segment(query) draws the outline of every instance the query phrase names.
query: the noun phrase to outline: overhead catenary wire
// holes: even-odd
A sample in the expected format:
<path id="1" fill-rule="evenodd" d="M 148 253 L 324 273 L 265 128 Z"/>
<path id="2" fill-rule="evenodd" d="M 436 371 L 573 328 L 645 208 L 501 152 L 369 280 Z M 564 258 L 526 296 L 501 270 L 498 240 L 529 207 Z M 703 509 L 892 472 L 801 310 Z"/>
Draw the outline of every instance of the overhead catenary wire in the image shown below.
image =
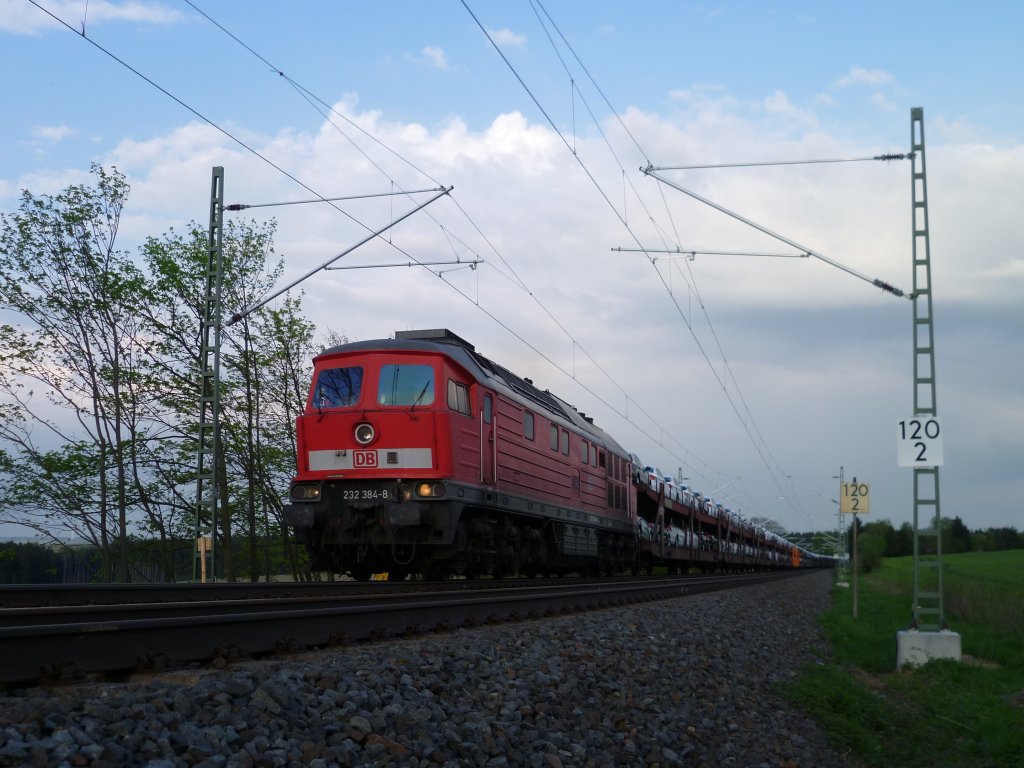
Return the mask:
<path id="1" fill-rule="evenodd" d="M 198 118 L 283 175 L 320 199 L 326 202 L 327 198 L 289 172 L 284 169 L 263 154 L 169 91 L 87 35 L 84 30 L 80 31 L 76 29 L 35 0 L 27 0 L 33 5 L 60 24 L 153 87 Z M 338 211 L 360 226 L 368 230 L 372 229 L 341 208 L 329 203 Z"/>
<path id="2" fill-rule="evenodd" d="M 810 254 L 806 252 L 798 253 L 774 253 L 752 252 L 732 250 L 708 250 L 679 247 L 668 249 L 654 249 L 650 248 L 638 249 L 633 249 L 621 247 L 612 247 L 611 252 L 629 252 L 658 253 L 671 254 L 663 258 L 671 258 L 676 255 L 692 259 L 697 255 L 745 256 L 753 257 L 776 258 L 809 258 Z"/>
<path id="3" fill-rule="evenodd" d="M 729 392 L 725 382 L 721 378 L 696 334 L 694 329 L 680 306 L 674 293 L 659 270 L 655 269 L 656 274 L 661 281 L 704 358 L 739 420 L 742 427 L 749 437 L 756 452 L 768 470 L 778 489 L 782 491 L 781 483 L 772 468 L 762 449 L 762 445 L 781 473 L 781 468 L 773 457 L 752 415 L 722 350 L 720 342 L 712 326 L 712 334 L 719 349 L 722 353 L 726 368 L 734 384 L 750 423 L 744 418 Z M 490 43 L 542 114 L 552 128 L 569 150 L 587 177 L 595 187 L 640 248 L 643 249 L 643 245 L 626 220 L 623 213 L 620 213 L 573 146 L 567 140 L 546 110 L 501 49 L 494 40 L 491 34 L 469 7 L 466 0 L 462 0 L 463 5 Z M 706 317 L 706 309 L 701 299 L 700 303 Z M 751 430 L 751 425 L 757 434 L 756 440 Z M 648 258 L 653 266 L 655 261 L 648 254 Z M 572 51 L 571 45 L 565 40 L 566 46 Z M 617 110 L 609 106 L 618 118 Z M 531 4 L 536 1 L 539 6 L 539 0 L 531 0 Z M 564 68 L 564 60 L 559 56 Z M 629 134 L 635 143 L 635 138 Z"/>
<path id="4" fill-rule="evenodd" d="M 325 105 L 330 111 L 344 119 L 373 141 L 386 150 L 405 162 L 428 178 L 434 181 L 430 176 L 419 169 L 415 165 L 344 116 L 339 113 L 288 76 L 281 70 L 271 64 L 268 60 L 242 41 L 223 26 L 215 21 L 199 8 L 190 0 L 185 0 L 190 6 L 255 56 L 272 68 L 275 73 L 284 79 L 312 105 L 314 99 Z M 91 39 L 86 38 L 90 43 L 141 78 L 180 105 L 271 166 L 309 191 L 318 196 L 321 200 L 328 201 L 324 197 L 272 162 L 267 158 L 215 123 L 184 102 L 100 45 Z M 565 327 L 526 285 L 511 267 L 489 239 L 479 228 L 465 210 L 458 202 L 454 201 L 456 206 L 463 214 L 477 232 L 513 273 L 520 287 L 527 292 L 538 305 L 574 343 L 579 344 Z M 480 306 L 479 302 L 464 294 L 442 277 L 443 273 L 453 270 L 440 270 L 434 275 L 453 288 L 465 298 L 511 333 L 528 347 L 539 353 L 536 347 L 528 343 L 525 339 Z M 626 397 L 627 406 L 630 398 L 628 394 L 581 346 L 581 350 L 589 357 L 602 372 Z M 247 310 L 246 314 L 259 308 L 286 291 L 310 275 L 307 275 L 286 288 Z M 546 355 L 540 355 L 564 374 L 575 379 L 574 375 L 557 364 Z M 384 176 L 391 178 L 377 163 L 353 143 L 356 147 Z M 38 5 L 34 0 L 30 0 L 38 7 L 59 22 L 73 31 L 71 27 L 46 9 Z M 339 211 L 368 230 L 371 228 L 359 221 L 343 210 L 332 204 Z M 404 250 L 389 241 L 385 241 L 401 253 L 415 261 L 420 262 Z M 605 402 L 585 385 L 577 380 L 577 384 L 603 402 Z M 347 249 L 344 253 L 332 258 L 328 263 L 335 261 L 353 249 Z M 390 227 L 385 227 L 370 236 L 379 236 Z M 641 408 L 640 410 L 653 422 L 653 418 Z M 237 322 L 237 316 L 228 323 Z M 322 268 L 318 267 L 314 272 Z M 351 139 L 347 137 L 351 144 Z"/>
<path id="5" fill-rule="evenodd" d="M 336 125 L 329 115 L 333 114 L 385 151 L 439 187 L 444 186 L 429 173 L 372 134 L 297 81 L 200 8 L 193 0 L 184 0 L 189 6 L 260 61 L 284 81 L 319 114 L 358 152 L 375 168 L 404 194 L 408 194 L 386 170 L 348 135 Z M 497 257 L 510 271 L 516 284 L 527 291 L 525 284 L 503 255 L 483 233 L 454 196 L 450 200 Z M 441 227 L 440 222 L 428 211 L 426 215 Z"/>
<path id="6" fill-rule="evenodd" d="M 338 116 L 380 146 L 432 181 L 436 181 L 428 174 L 376 138 L 297 82 L 200 9 L 190 0 L 185 0 L 189 5 L 269 67 L 287 82 L 319 113 L 358 151 L 386 177 L 391 178 L 378 164 L 331 121 L 327 114 L 319 109 L 314 102 L 321 104 L 325 110 Z M 591 362 L 628 398 L 628 394 L 616 380 L 583 348 L 569 331 L 540 300 L 476 224 L 458 202 L 453 200 L 459 210 L 512 274 L 516 285 L 526 292 L 537 305 L 575 345 L 578 345 Z M 645 416 L 654 421 L 652 417 L 641 409 Z M 576 377 L 562 369 L 571 379 Z M 442 271 L 435 273 L 440 279 Z M 442 227 L 447 237 L 448 231 Z"/>
<path id="7" fill-rule="evenodd" d="M 573 47 L 561 32 L 539 0 L 530 0 L 532 6 L 535 4 L 540 7 L 548 18 L 552 26 L 558 33 L 566 47 L 573 55 L 580 67 L 587 75 L 593 85 L 615 117 L 624 131 L 629 137 L 650 166 L 651 162 L 635 137 L 629 130 L 616 109 L 612 105 L 606 96 L 578 56 L 577 56 Z M 789 161 L 762 163 L 755 163 L 767 165 L 817 163 L 850 162 L 875 161 L 891 162 L 896 160 L 913 159 L 913 153 L 886 153 L 884 154 L 861 158 L 847 158 L 803 161 L 799 160 L 795 161 Z M 707 315 L 707 311 L 696 285 L 696 281 L 691 271 L 689 279 L 683 274 L 683 276 L 690 287 L 690 289 L 697 297 L 701 308 L 707 320 L 709 328 L 717 344 L 718 340 L 710 319 Z M 895 295 L 902 295 L 901 291 L 890 284 L 884 281 L 877 279 L 870 280 L 872 285 Z M 719 343 L 719 350 L 722 355 L 723 361 L 734 383 L 736 383 L 738 394 L 746 409 L 746 403 L 744 398 L 732 373 L 724 352 Z M 675 221 L 668 207 L 668 203 L 664 194 L 664 190 L 662 185 L 658 185 L 658 190 L 674 230 L 675 228 Z M 656 259 L 651 258 L 646 248 L 639 249 L 645 253 L 653 266 L 655 263 Z M 735 164 L 725 164 L 729 166 L 738 167 L 753 165 L 750 163 L 739 163 Z M 563 57 L 559 54 L 558 57 L 568 75 L 572 77 L 565 65 Z M 651 221 L 657 231 L 661 234 L 661 229 L 653 219 L 652 216 Z M 789 477 L 776 462 L 773 456 L 773 461 L 778 469 L 787 477 Z M 666 284 L 666 288 L 671 296 L 674 296 L 671 287 Z M 760 433 L 755 422 L 754 427 L 760 438 Z M 637 192 L 637 197 L 643 207 L 642 199 Z M 699 166 L 702 167 L 727 167 L 725 166 L 710 166 Z M 679 237 L 678 232 L 676 232 L 676 240 L 678 243 Z M 687 270 L 690 271 L 689 263 L 687 263 Z M 684 321 L 690 326 L 684 315 Z M 782 489 L 776 478 L 776 484 Z M 765 443 L 765 449 L 770 451 Z M 605 132 L 601 131 L 603 138 Z M 623 169 L 623 175 L 625 179 L 625 174 Z M 694 332 L 691 327 L 691 334 Z M 800 510 L 802 514 L 807 515 Z"/>
<path id="8" fill-rule="evenodd" d="M 272 64 L 265 58 L 200 9 L 190 0 L 185 0 L 189 5 L 258 58 L 293 87 L 298 92 L 329 122 L 334 125 L 327 115 L 316 106 L 314 102 L 320 103 L 328 111 L 340 117 L 380 146 L 425 176 L 433 181 L 434 179 L 405 158 L 367 132 L 360 126 L 354 123 L 346 116 L 339 113 L 332 107 L 293 79 L 282 70 Z M 479 234 L 508 268 L 515 278 L 516 284 L 529 295 L 538 306 L 574 344 L 574 350 L 577 346 L 604 376 L 626 397 L 627 405 L 631 398 L 625 390 L 575 338 L 569 331 L 541 301 L 519 276 L 501 253 L 495 248 L 491 242 L 457 201 L 452 199 L 456 206 Z M 596 394 L 576 379 L 575 374 L 558 365 L 548 357 L 544 356 L 546 360 L 567 376 L 576 380 L 578 384 L 591 394 Z M 345 134 L 341 132 L 344 137 L 385 176 L 390 179 L 389 175 Z M 656 420 L 642 408 L 638 408 L 653 424 Z M 443 279 L 442 275 L 453 270 L 440 270 L 434 273 L 438 278 Z M 463 294 L 465 298 L 481 309 L 479 302 Z M 517 334 L 512 334 L 525 343 L 524 339 Z M 596 118 L 588 107 L 591 117 L 596 122 Z M 405 251 L 395 246 L 397 250 L 406 255 Z M 534 347 L 527 343 L 527 345 L 536 351 Z M 498 323 L 507 329 L 506 325 Z"/>
<path id="9" fill-rule="evenodd" d="M 440 187 L 441 192 L 426 203 L 417 206 L 412 211 L 379 230 L 373 229 L 336 205 L 328 199 L 252 147 L 176 96 L 85 34 L 84 29 L 80 33 L 60 18 L 34 0 L 28 1 L 59 23 L 79 36 L 156 89 L 258 158 L 317 197 L 321 201 L 326 202 L 352 221 L 370 232 L 370 235 L 297 280 L 254 305 L 236 313 L 224 326 L 229 326 L 237 322 L 297 285 L 329 264 L 341 258 L 389 229 L 415 212 L 442 196 L 450 193 L 451 187 Z M 385 241 L 410 258 L 415 258 L 388 241 Z"/>
<path id="10" fill-rule="evenodd" d="M 391 226 L 398 222 L 393 222 L 387 227 L 374 231 L 367 225 L 359 221 L 350 214 L 337 206 L 328 198 L 320 194 L 314 189 L 304 183 L 251 146 L 212 120 L 156 82 L 100 44 L 86 35 L 84 29 L 80 33 L 64 21 L 34 0 L 30 0 L 30 2 L 57 22 L 88 42 L 97 49 L 176 103 L 219 132 L 251 154 L 255 156 L 271 167 L 303 188 L 317 196 L 320 201 L 331 203 L 331 206 L 353 221 L 371 232 L 371 236 L 361 242 L 366 242 L 373 237 L 378 237 Z M 527 342 L 522 336 L 516 333 L 481 306 L 479 303 L 455 288 L 465 298 L 507 330 L 513 335 L 567 376 L 572 377 L 571 373 L 567 371 L 546 355 L 540 354 L 536 347 Z M 453 201 L 458 209 L 459 209 L 481 237 L 485 240 L 495 253 L 511 268 L 484 233 L 479 228 L 468 214 L 457 201 Z M 518 276 L 516 276 L 520 286 L 529 293 L 534 300 L 559 327 L 562 331 L 572 338 L 568 331 L 540 301 L 533 292 L 528 289 Z M 281 71 L 275 68 L 275 72 L 289 82 L 296 90 L 305 95 L 308 101 L 312 95 L 288 77 Z M 306 277 L 304 277 L 255 306 L 248 309 L 247 313 L 257 309 L 288 290 Z M 417 168 L 414 164 L 403 158 L 377 139 L 360 128 L 362 132 L 382 147 L 406 162 L 412 167 Z M 268 61 L 221 26 L 217 24 L 223 31 L 252 53 L 269 65 Z M 580 386 L 601 401 L 605 401 L 585 385 L 577 381 Z M 391 244 L 399 252 L 418 262 L 415 258 L 398 246 Z M 630 398 L 621 387 L 609 375 L 609 379 L 626 395 L 627 406 Z M 351 248 L 332 258 L 328 263 L 332 262 L 351 251 Z M 434 273 L 439 279 L 444 279 L 441 273 L 453 270 L 442 270 Z M 200 13 L 205 16 L 191 1 L 185 1 Z M 634 425 L 643 433 L 650 435 L 636 425 Z M 607 377 L 607 372 L 601 369 Z M 453 285 L 445 280 L 446 284 Z M 388 175 L 380 169 L 385 176 Z M 587 353 L 591 360 L 594 359 Z M 334 109 L 330 110 L 338 114 Z M 464 242 L 460 238 L 459 243 Z M 422 207 L 418 205 L 417 210 Z M 211 18 L 212 23 L 216 24 Z"/>
<path id="11" fill-rule="evenodd" d="M 245 149 L 273 167 L 273 168 L 315 194 L 317 194 L 315 191 L 301 182 L 292 175 L 271 161 L 266 157 L 209 119 L 194 109 L 148 78 L 140 72 L 92 40 L 87 39 L 90 43 L 121 64 L 138 76 L 145 80 L 151 85 L 182 106 L 210 125 L 241 146 Z M 71 29 L 71 27 L 43 8 L 33 0 L 33 4 L 35 5 L 59 22 L 67 26 Z M 354 221 L 357 221 L 352 216 L 343 210 L 334 206 L 337 210 L 350 218 Z M 528 291 L 537 303 L 543 306 L 538 299 L 533 293 Z M 357 222 L 367 229 L 371 229 L 366 225 L 361 222 Z M 279 70 L 275 70 L 280 76 L 284 77 L 283 73 Z M 559 325 L 565 333 L 567 332 L 565 328 L 559 322 Z M 627 394 L 627 405 L 630 398 Z M 600 185 L 595 183 L 600 190 Z M 195 7 L 193 3 L 188 3 L 194 7 Z M 549 316 L 553 317 L 549 312 Z M 76 31 L 76 35 L 78 30 L 71 30 Z M 572 338 L 571 334 L 568 335 Z M 85 37 L 83 33 L 82 37 Z M 377 234 L 379 237 L 379 232 Z"/>

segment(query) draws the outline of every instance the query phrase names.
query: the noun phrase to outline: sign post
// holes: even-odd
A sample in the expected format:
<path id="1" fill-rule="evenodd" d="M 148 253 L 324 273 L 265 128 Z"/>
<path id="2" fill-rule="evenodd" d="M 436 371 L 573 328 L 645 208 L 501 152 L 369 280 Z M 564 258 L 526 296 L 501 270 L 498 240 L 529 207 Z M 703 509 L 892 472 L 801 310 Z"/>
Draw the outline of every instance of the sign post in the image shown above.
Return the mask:
<path id="1" fill-rule="evenodd" d="M 213 541 L 211 536 L 201 536 L 196 538 L 197 555 L 200 561 L 200 581 L 205 584 L 207 581 L 207 559 L 213 550 Z"/>
<path id="2" fill-rule="evenodd" d="M 853 617 L 858 619 L 858 551 L 857 540 L 858 514 L 867 514 L 870 510 L 870 491 L 869 484 L 860 482 L 854 477 L 852 482 L 840 482 L 840 512 L 854 515 L 852 548 L 853 590 Z"/>

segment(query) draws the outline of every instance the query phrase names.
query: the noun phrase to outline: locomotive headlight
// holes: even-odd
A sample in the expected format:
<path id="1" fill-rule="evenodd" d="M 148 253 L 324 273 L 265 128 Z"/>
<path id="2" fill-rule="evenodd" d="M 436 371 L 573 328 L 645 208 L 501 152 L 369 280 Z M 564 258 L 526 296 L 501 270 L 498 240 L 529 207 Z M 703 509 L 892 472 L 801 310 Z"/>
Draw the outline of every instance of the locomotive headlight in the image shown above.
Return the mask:
<path id="1" fill-rule="evenodd" d="M 354 437 L 357 442 L 362 445 L 368 445 L 375 439 L 375 428 L 369 423 L 363 422 L 358 424 L 357 424 L 354 430 Z"/>
<path id="2" fill-rule="evenodd" d="M 297 484 L 292 486 L 290 493 L 291 499 L 295 501 L 311 502 L 320 500 L 321 496 L 321 489 L 319 485 L 315 484 Z"/>
<path id="3" fill-rule="evenodd" d="M 445 495 L 445 487 L 443 483 L 434 483 L 424 482 L 417 485 L 416 490 L 417 495 L 421 497 L 439 497 Z"/>

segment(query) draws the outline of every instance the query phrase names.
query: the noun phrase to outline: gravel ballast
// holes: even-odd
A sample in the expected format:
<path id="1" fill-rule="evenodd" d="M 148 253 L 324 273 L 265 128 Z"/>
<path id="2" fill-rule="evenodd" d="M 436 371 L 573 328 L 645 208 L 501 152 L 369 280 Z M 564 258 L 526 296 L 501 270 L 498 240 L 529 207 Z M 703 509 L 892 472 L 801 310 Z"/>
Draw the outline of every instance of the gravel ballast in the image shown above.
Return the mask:
<path id="1" fill-rule="evenodd" d="M 789 679 L 826 652 L 815 619 L 828 604 L 832 572 L 819 572 L 759 586 L 540 620 L 306 654 L 289 659 L 239 663 L 222 670 L 203 670 L 134 678 L 129 682 L 15 690 L 0 694 L 0 766 L 238 766 L 246 768 L 357 766 L 468 766 L 552 768 L 575 766 L 843 766 L 816 726 L 773 694 L 772 682 Z"/>

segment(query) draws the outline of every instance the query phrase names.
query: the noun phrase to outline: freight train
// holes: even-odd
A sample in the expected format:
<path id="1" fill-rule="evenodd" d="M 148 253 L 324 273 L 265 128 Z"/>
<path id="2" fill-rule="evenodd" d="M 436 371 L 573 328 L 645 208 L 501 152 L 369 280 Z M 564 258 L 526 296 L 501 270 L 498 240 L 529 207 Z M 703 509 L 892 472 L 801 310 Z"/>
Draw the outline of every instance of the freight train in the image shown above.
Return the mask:
<path id="1" fill-rule="evenodd" d="M 283 519 L 307 550 L 313 569 L 348 574 L 359 581 L 384 572 L 393 580 L 416 574 L 426 578 L 638 572 L 663 565 L 670 573 L 695 567 L 707 570 L 795 567 L 819 564 L 819 559 L 772 533 L 749 524 L 720 505 L 648 467 L 569 403 L 478 353 L 472 345 L 446 329 L 397 332 L 394 339 L 347 343 L 328 349 L 314 359 L 312 383 L 304 412 L 297 419 L 297 473 L 291 484 Z"/>

